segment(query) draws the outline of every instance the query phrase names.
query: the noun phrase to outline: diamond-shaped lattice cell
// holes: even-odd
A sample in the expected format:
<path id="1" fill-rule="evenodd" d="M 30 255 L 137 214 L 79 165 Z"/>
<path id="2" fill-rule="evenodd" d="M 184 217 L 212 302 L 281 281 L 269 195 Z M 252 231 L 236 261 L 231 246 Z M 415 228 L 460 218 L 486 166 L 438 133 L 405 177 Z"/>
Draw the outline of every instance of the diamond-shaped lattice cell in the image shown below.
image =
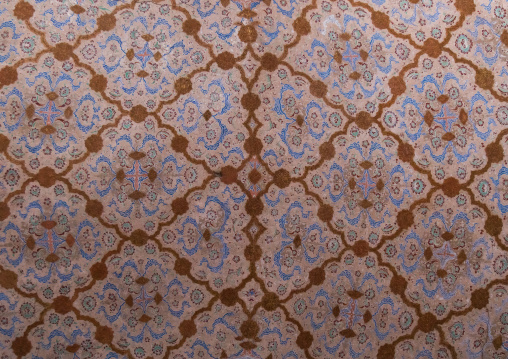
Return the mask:
<path id="1" fill-rule="evenodd" d="M 3 129 L 0 141 L 6 152 L 15 163 L 23 164 L 27 172 L 34 174 L 46 167 L 58 173 L 65 172 L 73 163 L 81 161 L 88 150 L 93 151 L 85 140 L 105 125 L 111 125 L 119 114 L 119 107 L 101 97 L 100 93 L 89 90 L 89 86 L 94 77 L 93 73 L 86 68 L 79 67 L 72 59 L 57 61 L 50 54 L 35 59 L 29 66 L 22 66 L 16 70 L 16 79 L 6 92 L 4 88 L 0 93 L 2 124 Z M 69 74 L 71 70 L 79 72 L 80 80 L 75 82 Z M 59 71 L 51 71 L 47 66 L 48 62 L 58 67 Z"/>
<path id="2" fill-rule="evenodd" d="M 149 241 L 144 244 L 127 242 L 120 248 L 120 253 L 130 253 L 128 257 L 123 258 L 117 257 L 107 265 L 99 261 L 93 265 L 91 271 L 95 277 L 94 290 L 80 294 L 74 305 L 79 312 L 100 324 L 100 330 L 111 333 L 106 340 L 109 345 L 122 346 L 132 353 L 136 353 L 136 344 L 145 338 L 150 337 L 150 333 L 160 333 L 155 343 L 165 351 L 167 347 L 196 334 L 196 325 L 193 314 L 206 307 L 212 298 L 212 294 L 190 274 L 194 264 L 185 258 L 175 257 L 169 249 L 159 249 L 156 242 Z M 164 328 L 174 328 L 170 332 Z"/>
<path id="3" fill-rule="evenodd" d="M 393 286 L 394 276 L 388 268 L 384 267 L 376 260 L 375 255 L 366 255 L 353 251 L 347 251 L 340 260 L 334 261 L 323 268 L 316 267 L 308 271 L 308 279 L 304 286 L 305 290 L 291 290 L 281 301 L 287 312 L 305 328 L 315 328 L 312 332 L 312 348 L 323 346 L 334 349 L 338 353 L 345 353 L 349 351 L 369 353 L 374 357 L 378 348 L 393 341 L 397 337 L 410 333 L 419 323 L 417 312 L 402 300 L 395 297 L 391 290 Z M 376 337 L 376 346 L 372 345 L 365 339 Z M 395 299 L 387 302 L 388 296 Z M 369 270 L 362 270 L 366 267 L 372 268 Z"/>
<path id="4" fill-rule="evenodd" d="M 92 135 L 86 141 L 95 151 L 83 162 L 75 167 L 67 176 L 74 186 L 85 191 L 90 198 L 89 207 L 98 209 L 91 214 L 100 216 L 111 225 L 117 226 L 121 232 L 128 236 L 140 230 L 149 235 L 156 232 L 160 224 L 184 213 L 188 207 L 183 196 L 194 187 L 201 186 L 208 173 L 198 164 L 187 162 L 185 158 L 188 141 L 184 136 L 176 136 L 168 129 L 158 127 L 152 117 L 148 116 L 141 122 L 137 122 L 136 117 L 132 116 L 122 118 L 117 128 L 110 129 L 100 136 Z M 107 141 L 111 142 L 109 146 L 104 145 Z"/>
<path id="5" fill-rule="evenodd" d="M 73 189 L 60 179 L 43 177 L 44 173 L 22 191 L 7 199 L 1 212 L 2 216 L 9 214 L 0 221 L 0 242 L 6 248 L 0 252 L 2 268 L 15 274 L 18 288 L 29 296 L 39 295 L 42 303 L 51 303 L 58 295 L 73 296 L 75 292 L 87 286 L 93 279 L 89 272 L 94 262 L 99 260 L 110 251 L 115 249 L 121 239 L 114 229 L 107 227 L 96 218 L 89 216 L 87 198 Z M 71 198 L 64 205 L 62 199 L 66 197 Z"/>
<path id="6" fill-rule="evenodd" d="M 249 225 L 250 218 L 245 209 L 245 197 L 238 185 L 225 185 L 221 179 L 215 177 L 200 189 L 190 192 L 186 200 L 188 210 L 180 215 L 173 221 L 161 222 L 161 230 L 157 237 L 165 247 L 169 247 L 196 264 L 190 271 L 198 279 L 207 282 L 214 290 L 222 291 L 226 288 L 236 288 L 249 274 L 249 261 L 245 259 L 246 249 L 250 243 L 249 238 L 244 229 Z"/>
<path id="7" fill-rule="evenodd" d="M 488 270 L 490 280 L 497 281 L 505 277 L 508 266 L 508 257 L 505 252 L 506 248 L 504 218 L 503 214 L 483 210 L 466 191 L 462 190 L 457 196 L 449 197 L 438 191 L 431 195 L 428 202 L 419 204 L 411 213 L 403 212 L 397 216 L 413 224 L 407 225 L 401 220 L 402 230 L 396 239 L 386 238 L 380 249 L 381 256 L 386 263 L 390 263 L 398 269 L 398 273 L 406 278 L 407 285 L 405 292 L 410 301 L 431 310 L 438 319 L 443 319 L 451 312 L 462 310 L 469 305 L 469 295 L 483 288 L 482 280 Z M 447 300 L 442 302 L 433 302 L 431 293 L 439 294 Z M 443 212 L 440 208 L 447 208 Z"/>

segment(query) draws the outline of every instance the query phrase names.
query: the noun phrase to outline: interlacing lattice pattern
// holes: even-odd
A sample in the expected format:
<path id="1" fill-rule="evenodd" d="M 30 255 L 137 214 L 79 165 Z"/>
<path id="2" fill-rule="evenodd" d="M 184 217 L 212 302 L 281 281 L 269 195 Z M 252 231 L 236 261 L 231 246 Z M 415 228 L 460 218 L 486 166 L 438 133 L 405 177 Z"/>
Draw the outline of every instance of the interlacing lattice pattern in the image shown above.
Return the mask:
<path id="1" fill-rule="evenodd" d="M 505 0 L 271 0 L 257 1 L 123 0 L 2 0 L 0 12 L 0 358 L 379 358 L 505 358 L 508 350 L 508 206 L 508 5 Z"/>

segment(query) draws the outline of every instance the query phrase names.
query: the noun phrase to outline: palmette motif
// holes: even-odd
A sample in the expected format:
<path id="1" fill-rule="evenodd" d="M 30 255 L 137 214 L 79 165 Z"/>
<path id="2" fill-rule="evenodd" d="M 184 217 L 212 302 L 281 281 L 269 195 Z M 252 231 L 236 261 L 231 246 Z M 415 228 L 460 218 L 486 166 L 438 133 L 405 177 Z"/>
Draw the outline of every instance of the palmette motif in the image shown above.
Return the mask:
<path id="1" fill-rule="evenodd" d="M 0 3 L 0 358 L 379 358 L 506 358 L 508 349 L 508 99 L 508 4 L 500 0 L 253 1 L 105 0 L 59 2 L 47 0 L 7 0 Z"/>

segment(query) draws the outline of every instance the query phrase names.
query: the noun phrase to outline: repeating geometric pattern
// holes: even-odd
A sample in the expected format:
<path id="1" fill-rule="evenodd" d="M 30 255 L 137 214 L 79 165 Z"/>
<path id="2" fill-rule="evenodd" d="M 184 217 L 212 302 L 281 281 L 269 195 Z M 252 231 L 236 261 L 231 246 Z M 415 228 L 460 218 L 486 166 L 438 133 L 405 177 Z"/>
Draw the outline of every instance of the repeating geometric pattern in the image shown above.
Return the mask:
<path id="1" fill-rule="evenodd" d="M 215 358 L 505 358 L 508 353 L 508 217 L 508 5 L 505 0 L 230 0 L 210 1 L 168 0 L 5 0 L 0 3 L 0 358 Z"/>

